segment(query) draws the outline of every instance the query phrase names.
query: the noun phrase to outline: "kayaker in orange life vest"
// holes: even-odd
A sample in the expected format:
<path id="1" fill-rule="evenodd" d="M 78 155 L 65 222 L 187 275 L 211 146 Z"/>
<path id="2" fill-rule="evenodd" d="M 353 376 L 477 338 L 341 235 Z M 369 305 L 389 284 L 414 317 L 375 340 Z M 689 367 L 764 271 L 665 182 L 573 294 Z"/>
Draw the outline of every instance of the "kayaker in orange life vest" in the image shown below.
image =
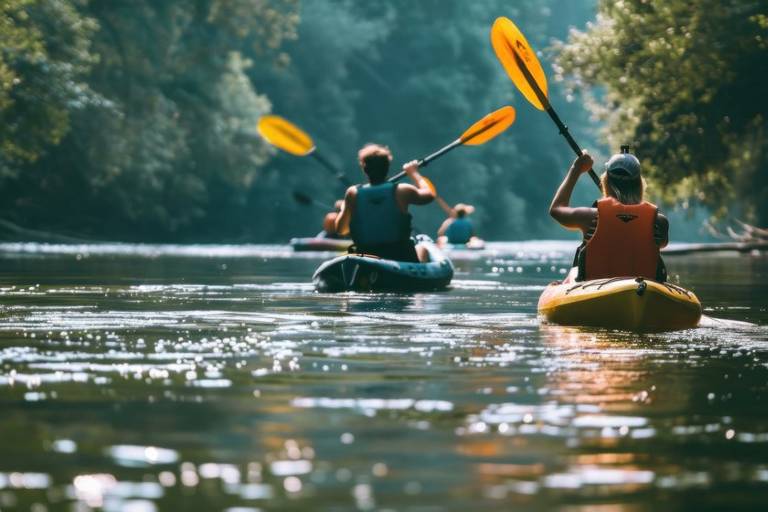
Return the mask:
<path id="1" fill-rule="evenodd" d="M 341 210 L 336 220 L 336 230 L 339 235 L 350 233 L 353 240 L 353 247 L 350 252 L 369 254 L 392 260 L 416 262 L 429 260 L 426 250 L 418 253 L 411 238 L 411 217 L 408 211 L 409 204 L 422 205 L 434 201 L 435 194 L 427 182 L 418 172 L 418 162 L 415 160 L 404 164 L 403 169 L 416 185 L 388 182 L 386 178 L 392 158 L 389 148 L 376 144 L 366 144 L 358 153 L 359 164 L 369 180 L 368 184 L 348 187 Z"/>
<path id="2" fill-rule="evenodd" d="M 337 239 L 344 238 L 343 236 L 339 235 L 336 229 L 336 220 L 343 204 L 343 200 L 336 200 L 334 204 L 334 211 L 326 214 L 323 220 L 323 230 L 318 234 L 318 238 L 328 238 Z"/>
<path id="3" fill-rule="evenodd" d="M 586 151 L 574 161 L 553 199 L 549 214 L 564 227 L 582 230 L 583 242 L 577 251 L 573 266 L 578 267 L 577 281 L 605 278 L 630 276 L 641 277 L 662 282 L 667 278 L 666 269 L 660 255 L 660 249 L 667 245 L 669 224 L 667 218 L 659 212 L 656 206 L 643 200 L 645 183 L 641 175 L 640 161 L 629 152 L 629 146 L 622 146 L 622 153 L 613 155 L 605 165 L 606 171 L 601 178 L 603 197 L 591 207 L 571 207 L 569 203 L 575 185 L 580 175 L 592 168 L 593 159 Z"/>

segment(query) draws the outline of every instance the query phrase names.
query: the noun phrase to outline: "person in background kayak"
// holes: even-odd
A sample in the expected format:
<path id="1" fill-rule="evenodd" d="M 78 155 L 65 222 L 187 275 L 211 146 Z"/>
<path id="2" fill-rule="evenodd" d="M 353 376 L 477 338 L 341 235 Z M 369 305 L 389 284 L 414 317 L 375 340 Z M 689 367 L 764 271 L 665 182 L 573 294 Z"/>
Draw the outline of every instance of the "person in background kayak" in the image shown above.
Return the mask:
<path id="1" fill-rule="evenodd" d="M 336 200 L 334 204 L 334 211 L 326 214 L 323 220 L 323 230 L 318 234 L 318 238 L 322 238 L 341 239 L 346 237 L 339 234 L 336 229 L 336 220 L 341 210 L 343 204 L 343 200 Z"/>
<path id="2" fill-rule="evenodd" d="M 447 213 L 448 217 L 442 224 L 438 230 L 438 244 L 441 245 L 449 244 L 460 245 L 468 244 L 471 240 L 476 239 L 474 235 L 474 228 L 472 223 L 468 216 L 472 214 L 475 209 L 473 206 L 459 203 L 452 208 L 441 198 L 437 196 L 437 200 L 442 208 Z"/>
<path id="3" fill-rule="evenodd" d="M 366 144 L 358 153 L 359 164 L 369 180 L 368 184 L 352 186 L 347 190 L 341 210 L 336 220 L 336 231 L 341 235 L 350 233 L 353 240 L 352 252 L 369 254 L 392 260 L 415 262 L 429 260 L 425 250 L 418 254 L 411 236 L 411 216 L 408 212 L 409 204 L 424 205 L 433 201 L 436 195 L 427 182 L 418 172 L 418 162 L 414 160 L 405 164 L 402 168 L 416 185 L 388 182 L 386 178 L 392 158 L 391 151 L 385 146 L 374 144 Z"/>
<path id="4" fill-rule="evenodd" d="M 622 152 L 611 157 L 605 165 L 606 171 L 601 178 L 603 197 L 591 207 L 570 207 L 572 192 L 579 176 L 592 168 L 593 159 L 586 151 L 574 161 L 553 199 L 550 209 L 550 215 L 566 228 L 582 230 L 583 242 L 577 251 L 574 266 L 578 268 L 577 281 L 626 276 L 635 276 L 663 282 L 667 279 L 666 269 L 660 255 L 660 249 L 667 245 L 669 224 L 667 218 L 659 212 L 656 206 L 644 200 L 645 181 L 642 177 L 640 162 L 634 155 L 630 154 L 628 146 L 622 146 Z"/>

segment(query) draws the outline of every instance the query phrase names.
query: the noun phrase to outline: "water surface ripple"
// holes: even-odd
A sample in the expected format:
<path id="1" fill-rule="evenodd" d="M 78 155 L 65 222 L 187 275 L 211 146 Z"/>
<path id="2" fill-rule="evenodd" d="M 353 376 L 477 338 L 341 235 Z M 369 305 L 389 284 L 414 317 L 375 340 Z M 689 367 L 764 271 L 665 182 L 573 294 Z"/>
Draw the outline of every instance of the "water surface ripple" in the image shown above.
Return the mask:
<path id="1" fill-rule="evenodd" d="M 0 244 L 0 401 L 0 510 L 224 510 L 461 510 L 496 509 L 632 511 L 658 509 L 752 510 L 763 506 L 768 495 L 768 259 L 758 255 L 710 255 L 666 260 L 674 281 L 693 289 L 703 301 L 707 317 L 696 330 L 653 335 L 541 325 L 534 311 L 543 286 L 564 274 L 574 245 L 555 242 L 491 244 L 485 252 L 455 254 L 456 277 L 449 292 L 413 294 L 317 294 L 309 283 L 312 271 L 328 254 L 305 254 L 297 259 L 283 246 L 193 246 Z"/>

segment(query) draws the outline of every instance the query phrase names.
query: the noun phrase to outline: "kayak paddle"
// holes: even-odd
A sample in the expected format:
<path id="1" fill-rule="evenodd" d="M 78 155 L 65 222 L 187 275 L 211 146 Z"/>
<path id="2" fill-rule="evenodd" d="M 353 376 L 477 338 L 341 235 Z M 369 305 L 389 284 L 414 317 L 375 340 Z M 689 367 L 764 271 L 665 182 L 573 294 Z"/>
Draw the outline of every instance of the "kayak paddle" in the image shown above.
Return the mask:
<path id="1" fill-rule="evenodd" d="M 453 215 L 453 210 L 443 198 L 439 195 L 433 182 L 428 178 L 421 176 L 426 182 L 428 186 L 435 196 L 435 201 L 443 210 L 449 217 Z"/>
<path id="2" fill-rule="evenodd" d="M 346 186 L 353 184 L 340 170 L 319 154 L 313 141 L 308 134 L 292 123 L 277 115 L 265 115 L 258 120 L 257 132 L 269 143 L 286 152 L 296 156 L 311 156 L 330 172 Z"/>
<path id="3" fill-rule="evenodd" d="M 495 20 L 491 30 L 491 42 L 497 57 L 512 81 L 528 101 L 539 110 L 545 110 L 557 126 L 560 134 L 564 136 L 569 145 L 577 155 L 581 157 L 582 151 L 569 132 L 567 127 L 560 119 L 548 100 L 547 91 L 547 79 L 541 65 L 534 52 L 517 26 L 509 19 L 505 17 L 500 17 Z M 600 180 L 591 168 L 588 173 L 596 185 L 600 188 Z"/>
<path id="4" fill-rule="evenodd" d="M 459 138 L 441 149 L 431 154 L 418 162 L 419 167 L 424 167 L 434 160 L 455 148 L 462 145 L 481 145 L 494 138 L 512 125 L 515 120 L 515 109 L 510 106 L 505 106 L 487 115 L 467 129 Z M 397 181 L 405 177 L 406 173 L 403 171 L 391 177 L 388 181 L 393 182 Z"/>
<path id="5" fill-rule="evenodd" d="M 453 210 L 443 198 L 436 194 L 435 199 L 437 203 L 449 217 L 453 217 Z"/>

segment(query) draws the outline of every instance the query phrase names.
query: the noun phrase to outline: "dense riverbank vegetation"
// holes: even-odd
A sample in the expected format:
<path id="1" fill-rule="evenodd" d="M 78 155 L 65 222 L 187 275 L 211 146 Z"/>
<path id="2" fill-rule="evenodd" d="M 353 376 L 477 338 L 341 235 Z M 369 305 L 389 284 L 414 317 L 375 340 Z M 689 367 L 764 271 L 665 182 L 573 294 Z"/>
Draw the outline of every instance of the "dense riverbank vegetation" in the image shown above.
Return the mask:
<path id="1" fill-rule="evenodd" d="M 319 212 L 292 202 L 291 191 L 298 189 L 330 204 L 342 187 L 311 161 L 277 153 L 254 134 L 257 119 L 268 111 L 280 114 L 308 131 L 326 156 L 353 180 L 360 178 L 353 159 L 359 145 L 372 140 L 391 146 L 397 163 L 423 156 L 454 139 L 474 120 L 506 103 L 518 108 L 518 121 L 504 136 L 481 148 L 466 148 L 451 154 L 428 171 L 447 201 L 476 203 L 478 228 L 487 238 L 508 239 L 556 236 L 560 232 L 545 214 L 549 197 L 572 157 L 551 123 L 522 100 L 498 64 L 489 43 L 490 25 L 500 14 L 516 19 L 548 67 L 560 52 L 560 64 L 578 84 L 605 86 L 602 115 L 608 122 L 607 145 L 578 94 L 554 82 L 551 98 L 581 144 L 603 156 L 624 140 L 635 140 L 655 182 L 669 185 L 669 198 L 695 199 L 720 207 L 737 195 L 747 198 L 754 221 L 768 222 L 765 179 L 757 172 L 765 162 L 765 98 L 757 94 L 761 73 L 745 70 L 765 68 L 765 20 L 745 1 L 721 8 L 704 3 L 644 3 L 600 4 L 599 20 L 584 33 L 567 34 L 596 16 L 596 0 L 552 0 L 513 6 L 502 0 L 472 4 L 459 0 L 360 2 L 349 0 L 110 0 L 10 0 L 0 5 L 0 200 L 0 218 L 33 229 L 97 239 L 161 241 L 278 241 L 319 230 Z M 415 224 L 430 232 L 441 221 L 439 207 L 420 209 Z M 595 193 L 588 182 L 579 191 L 586 202 Z M 649 83 L 670 92 L 662 101 Z M 627 85 L 621 76 L 638 68 Z M 640 20 L 637 24 L 621 23 L 622 16 Z M 728 22 L 740 30 L 719 29 Z M 618 57 L 605 50 L 616 46 Z"/>
<path id="2" fill-rule="evenodd" d="M 561 48 L 560 64 L 575 80 L 568 81 L 589 95 L 592 86 L 601 86 L 606 93 L 589 102 L 593 111 L 607 123 L 604 133 L 612 145 L 632 140 L 644 157 L 645 170 L 654 183 L 664 187 L 667 200 L 685 202 L 697 199 L 722 213 L 737 213 L 763 225 L 768 223 L 768 97 L 765 93 L 765 78 L 768 74 L 768 3 L 749 0 L 705 0 L 697 2 L 646 1 L 642 2 L 601 2 L 597 19 L 586 31 L 573 33 Z"/>

